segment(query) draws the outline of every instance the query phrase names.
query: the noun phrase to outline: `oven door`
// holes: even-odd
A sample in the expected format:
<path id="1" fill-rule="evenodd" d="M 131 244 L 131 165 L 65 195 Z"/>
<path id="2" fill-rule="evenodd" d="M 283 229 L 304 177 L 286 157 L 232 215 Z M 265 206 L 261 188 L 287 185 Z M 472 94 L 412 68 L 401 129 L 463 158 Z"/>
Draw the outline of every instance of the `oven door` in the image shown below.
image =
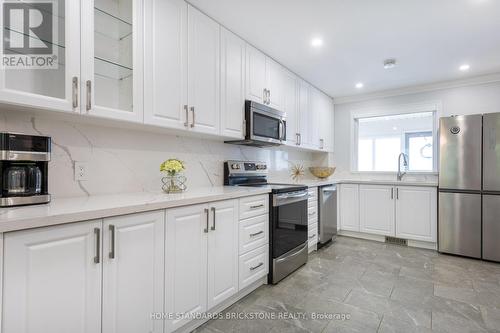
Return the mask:
<path id="1" fill-rule="evenodd" d="M 272 235 L 272 258 L 277 258 L 306 242 L 308 234 L 307 207 L 308 190 L 298 192 L 275 194 L 273 195 L 272 227 L 271 233 Z"/>
<path id="2" fill-rule="evenodd" d="M 283 117 L 277 112 L 271 112 L 274 110 L 263 110 L 251 107 L 247 114 L 250 119 L 246 119 L 250 122 L 250 131 L 249 135 L 251 140 L 271 143 L 282 144 L 286 142 L 286 123 Z"/>

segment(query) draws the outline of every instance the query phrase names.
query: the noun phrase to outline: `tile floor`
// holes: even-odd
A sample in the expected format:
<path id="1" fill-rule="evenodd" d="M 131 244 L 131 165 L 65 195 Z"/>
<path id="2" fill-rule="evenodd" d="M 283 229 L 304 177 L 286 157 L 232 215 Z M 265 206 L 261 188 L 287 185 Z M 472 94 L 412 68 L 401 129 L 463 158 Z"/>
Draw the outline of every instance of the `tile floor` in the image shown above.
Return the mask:
<path id="1" fill-rule="evenodd" d="M 344 237 L 339 237 L 334 244 L 309 256 L 308 264 L 275 286 L 265 285 L 227 309 L 223 314 L 234 313 L 238 315 L 269 316 L 263 319 L 220 319 L 209 321 L 195 332 L 353 332 L 500 332 L 500 264 L 491 263 L 439 254 L 436 252 Z M 334 318 L 329 317 L 312 320 L 312 315 L 325 313 L 338 315 Z M 279 320 L 271 319 L 271 315 L 288 317 Z"/>

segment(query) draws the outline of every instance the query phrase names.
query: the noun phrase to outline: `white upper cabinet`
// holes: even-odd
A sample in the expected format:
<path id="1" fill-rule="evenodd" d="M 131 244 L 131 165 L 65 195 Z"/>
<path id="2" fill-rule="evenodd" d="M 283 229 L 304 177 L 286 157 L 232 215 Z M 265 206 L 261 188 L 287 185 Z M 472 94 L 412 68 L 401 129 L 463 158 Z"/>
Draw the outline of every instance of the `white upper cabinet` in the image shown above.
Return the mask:
<path id="1" fill-rule="evenodd" d="M 267 85 L 266 62 L 266 57 L 263 53 L 251 46 L 247 44 L 246 51 L 246 80 L 247 98 L 262 104 L 267 104 Z"/>
<path id="2" fill-rule="evenodd" d="M 81 90 L 82 113 L 98 116 L 143 123 L 143 69 L 144 5 L 143 0 L 91 0 L 82 2 L 82 31 L 81 35 L 82 53 L 82 80 Z"/>
<path id="3" fill-rule="evenodd" d="M 81 95 L 79 91 L 80 81 L 80 1 L 58 1 L 53 3 L 57 5 L 52 18 L 58 32 L 58 36 L 52 36 L 44 47 L 51 49 L 49 57 L 56 56 L 54 66 L 46 69 L 25 69 L 17 67 L 0 68 L 0 102 L 24 106 L 29 106 L 46 109 L 71 112 L 80 112 Z M 27 39 L 23 37 L 26 32 L 13 29 L 3 29 L 4 37 L 8 37 L 13 44 L 7 45 L 13 56 L 20 57 L 24 54 L 31 58 L 31 52 L 26 51 L 24 43 Z M 22 26 L 22 22 L 11 22 L 11 26 Z M 35 42 L 41 43 L 34 36 Z M 14 41 L 21 41 L 20 45 Z"/>
<path id="4" fill-rule="evenodd" d="M 319 121 L 318 127 L 319 129 L 319 149 L 330 152 L 333 152 L 334 140 L 334 117 L 333 102 L 331 98 L 325 94 L 321 94 L 321 100 L 318 119 Z"/>
<path id="5" fill-rule="evenodd" d="M 286 113 L 286 137 L 288 145 L 296 145 L 298 138 L 298 81 L 296 76 L 292 72 L 285 71 L 283 77 L 284 110 Z"/>
<path id="6" fill-rule="evenodd" d="M 390 236 L 394 236 L 395 232 L 394 196 L 395 192 L 394 187 L 381 185 L 359 185 L 360 207 L 360 231 L 362 232 Z"/>
<path id="7" fill-rule="evenodd" d="M 182 0 L 145 0 L 145 53 L 148 57 L 145 62 L 144 85 L 144 122 L 148 124 L 171 128 L 182 129 L 188 129 L 187 80 L 187 3 Z"/>
<path id="8" fill-rule="evenodd" d="M 221 135 L 233 138 L 244 138 L 244 133 L 243 126 L 245 102 L 245 73 L 246 43 L 236 35 L 224 28 L 221 28 L 221 123 Z"/>
<path id="9" fill-rule="evenodd" d="M 320 91 L 313 87 L 310 87 L 309 102 L 309 121 L 310 121 L 308 125 L 309 129 L 309 146 L 312 148 L 318 149 L 321 147 L 320 134 L 320 128 L 321 118 L 323 106 L 322 95 Z"/>
<path id="10" fill-rule="evenodd" d="M 193 7 L 188 4 L 188 101 L 190 117 L 190 125 L 191 130 L 202 133 L 219 134 L 220 120 L 219 122 L 220 112 L 220 25 L 216 22 Z"/>
<path id="11" fill-rule="evenodd" d="M 310 143 L 310 127 L 312 123 L 309 104 L 310 96 L 310 85 L 306 82 L 302 80 L 299 80 L 298 89 L 298 145 L 307 147 Z"/>
<path id="12" fill-rule="evenodd" d="M 140 332 L 163 333 L 163 324 L 161 320 L 151 320 L 148 314 L 164 312 L 164 240 L 165 234 L 164 227 L 165 211 L 160 211 L 149 212 L 109 218 L 104 220 L 103 236 L 103 286 L 102 333 L 133 333 Z"/>
<path id="13" fill-rule="evenodd" d="M 101 282 L 102 258 L 100 250 L 101 246 L 101 221 L 95 221 L 6 233 L 4 240 L 2 332 L 10 332 L 97 333 L 101 333 Z"/>
<path id="14" fill-rule="evenodd" d="M 238 200 L 231 200 L 210 204 L 211 223 L 208 238 L 208 308 L 210 309 L 219 304 L 238 292 L 238 210 Z"/>
<path id="15" fill-rule="evenodd" d="M 268 91 L 268 100 L 267 104 L 273 108 L 279 110 L 284 111 L 284 70 L 282 66 L 268 57 L 266 59 L 267 87 Z"/>
<path id="16" fill-rule="evenodd" d="M 422 241 L 433 242 L 437 242 L 437 193 L 436 188 L 425 187 L 398 186 L 396 190 L 396 237 Z"/>
<path id="17" fill-rule="evenodd" d="M 208 261 L 207 250 L 209 226 L 209 211 L 207 205 L 197 205 L 167 210 L 166 215 L 166 225 L 165 286 L 166 312 L 174 314 L 191 314 L 202 313 L 207 310 L 207 259 Z M 188 322 L 190 318 L 174 318 L 166 320 L 166 332 L 171 332 L 179 328 Z"/>

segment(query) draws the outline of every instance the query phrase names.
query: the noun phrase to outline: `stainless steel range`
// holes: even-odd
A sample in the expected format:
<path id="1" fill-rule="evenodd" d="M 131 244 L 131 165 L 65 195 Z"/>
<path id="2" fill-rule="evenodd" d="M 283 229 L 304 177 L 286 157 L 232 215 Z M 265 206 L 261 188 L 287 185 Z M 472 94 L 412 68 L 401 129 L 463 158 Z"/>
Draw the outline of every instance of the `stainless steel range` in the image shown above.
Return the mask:
<path id="1" fill-rule="evenodd" d="M 268 170 L 265 162 L 231 161 L 226 161 L 224 165 L 224 184 L 235 186 L 265 186 L 271 189 L 270 198 L 270 216 L 269 220 L 270 240 L 270 246 L 269 253 L 270 257 L 269 282 L 275 284 L 306 263 L 308 256 L 308 230 L 307 207 L 308 192 L 306 186 L 269 183 L 267 179 Z"/>

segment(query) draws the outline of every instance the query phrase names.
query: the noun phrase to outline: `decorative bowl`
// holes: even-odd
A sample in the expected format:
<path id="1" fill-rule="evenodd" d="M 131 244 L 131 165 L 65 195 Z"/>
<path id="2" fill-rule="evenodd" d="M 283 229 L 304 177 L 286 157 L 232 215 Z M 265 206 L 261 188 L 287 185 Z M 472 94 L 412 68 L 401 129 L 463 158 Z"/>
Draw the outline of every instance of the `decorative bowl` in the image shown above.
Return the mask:
<path id="1" fill-rule="evenodd" d="M 337 167 L 309 167 L 310 172 L 315 176 L 321 179 L 327 178 L 333 174 L 335 172 L 336 168 Z"/>

